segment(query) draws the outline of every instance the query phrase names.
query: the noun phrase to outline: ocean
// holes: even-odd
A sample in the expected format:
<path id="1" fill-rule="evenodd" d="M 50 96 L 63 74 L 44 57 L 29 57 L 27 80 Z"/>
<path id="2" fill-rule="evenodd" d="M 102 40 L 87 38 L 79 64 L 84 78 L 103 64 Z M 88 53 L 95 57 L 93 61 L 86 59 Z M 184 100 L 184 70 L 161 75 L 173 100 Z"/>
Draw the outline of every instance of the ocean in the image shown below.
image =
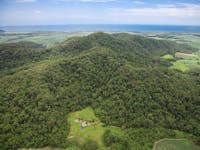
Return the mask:
<path id="1" fill-rule="evenodd" d="M 25 26 L 0 26 L 0 29 L 5 31 L 12 32 L 26 32 L 45 31 L 57 31 L 76 32 L 81 32 L 79 31 L 88 32 L 98 31 L 113 32 L 200 32 L 200 26 L 191 26 L 171 25 L 120 25 L 114 24 L 116 25 L 45 25 Z"/>

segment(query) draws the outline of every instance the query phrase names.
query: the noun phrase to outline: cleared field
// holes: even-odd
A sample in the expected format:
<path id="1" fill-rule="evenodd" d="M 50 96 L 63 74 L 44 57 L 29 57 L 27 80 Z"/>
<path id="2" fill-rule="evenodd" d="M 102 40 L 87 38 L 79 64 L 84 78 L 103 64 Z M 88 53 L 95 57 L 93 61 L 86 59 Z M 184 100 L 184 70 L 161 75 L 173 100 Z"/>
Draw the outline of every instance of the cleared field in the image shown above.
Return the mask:
<path id="1" fill-rule="evenodd" d="M 188 54 L 189 53 L 177 52 L 175 53 L 175 57 L 172 56 L 174 55 L 168 54 L 167 54 L 161 57 L 163 59 L 164 59 L 171 61 L 171 63 L 173 65 L 169 67 L 172 69 L 174 69 L 179 70 L 183 72 L 190 71 L 188 70 L 193 69 L 200 68 L 200 51 L 197 51 L 199 52 Z M 172 61 L 170 60 L 175 60 L 177 61 Z"/>
<path id="2" fill-rule="evenodd" d="M 200 147 L 199 147 L 195 145 L 191 142 L 185 139 L 165 139 L 161 140 L 155 143 L 153 150 L 200 150 Z"/>
<path id="3" fill-rule="evenodd" d="M 184 53 L 180 52 L 176 52 L 175 55 L 176 58 L 184 58 L 189 59 L 189 58 L 193 59 L 194 58 L 198 58 L 198 56 L 193 54 Z"/>
<path id="4" fill-rule="evenodd" d="M 179 61 L 175 61 L 177 62 L 173 62 L 171 67 L 169 68 L 179 70 L 183 72 L 185 72 L 189 70 L 189 68 L 183 63 Z"/>
<path id="5" fill-rule="evenodd" d="M 83 110 L 71 113 L 70 114 L 68 120 L 68 121 L 70 124 L 70 132 L 68 136 L 68 140 L 71 141 L 78 142 L 76 143 L 82 144 L 88 140 L 92 140 L 96 142 L 99 146 L 100 149 L 105 149 L 105 147 L 102 140 L 102 137 L 105 131 L 108 129 L 112 132 L 117 134 L 122 135 L 124 134 L 122 130 L 120 128 L 116 127 L 104 127 L 102 123 L 100 121 L 94 114 L 93 109 L 90 107 L 88 107 L 84 109 Z M 84 127 L 86 128 L 81 128 L 81 124 L 80 123 L 75 121 L 78 117 L 79 118 L 82 120 L 94 123 L 89 126 Z M 74 149 L 70 147 L 71 148 L 67 148 L 67 150 Z"/>
<path id="6" fill-rule="evenodd" d="M 188 71 L 192 69 L 200 68 L 200 38 L 200 34 L 198 33 L 183 33 L 185 32 L 179 33 L 166 33 L 159 32 L 155 33 L 146 33 L 141 35 L 146 36 L 150 38 L 157 39 L 168 40 L 183 44 L 187 44 L 195 48 L 198 48 L 199 50 L 199 51 L 195 52 L 191 54 L 180 52 L 178 52 L 175 54 L 176 62 L 172 62 L 172 66 L 169 67 L 172 69 L 176 69 L 184 72 Z M 165 55 L 160 58 L 171 60 L 173 58 L 168 54 Z"/>
<path id="7" fill-rule="evenodd" d="M 189 70 L 191 69 L 200 68 L 200 57 L 199 52 L 197 52 L 194 54 L 190 54 L 178 52 L 175 55 L 175 56 L 178 60 L 175 61 L 177 62 L 172 62 L 172 66 L 171 67 L 172 69 L 176 69 L 184 72 Z M 180 58 L 182 59 L 179 59 Z"/>
<path id="8" fill-rule="evenodd" d="M 69 118 L 70 128 L 70 133 L 68 137 L 68 139 L 74 139 L 80 143 L 80 144 L 84 143 L 87 139 L 91 139 L 95 141 L 100 145 L 103 146 L 103 144 L 101 140 L 101 138 L 104 132 L 104 129 L 100 123 L 99 119 L 94 115 L 92 108 L 89 107 L 85 109 L 84 110 L 75 112 L 70 114 Z M 92 121 L 94 120 L 96 125 L 94 125 L 88 126 L 82 129 L 81 128 L 81 124 L 74 121 L 78 118 L 82 118 L 80 119 L 87 121 Z"/>
<path id="9" fill-rule="evenodd" d="M 164 59 L 174 59 L 174 57 L 170 54 L 167 54 L 161 57 Z"/>

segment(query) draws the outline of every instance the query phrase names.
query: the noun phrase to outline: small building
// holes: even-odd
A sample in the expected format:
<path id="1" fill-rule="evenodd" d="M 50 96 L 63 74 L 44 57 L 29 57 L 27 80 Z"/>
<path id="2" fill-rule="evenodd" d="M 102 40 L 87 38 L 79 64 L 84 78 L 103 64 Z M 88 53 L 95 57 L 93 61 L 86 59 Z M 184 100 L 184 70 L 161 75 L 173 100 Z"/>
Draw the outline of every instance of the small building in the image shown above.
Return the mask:
<path id="1" fill-rule="evenodd" d="M 81 124 L 81 127 L 84 128 L 88 125 L 87 124 L 84 120 Z"/>

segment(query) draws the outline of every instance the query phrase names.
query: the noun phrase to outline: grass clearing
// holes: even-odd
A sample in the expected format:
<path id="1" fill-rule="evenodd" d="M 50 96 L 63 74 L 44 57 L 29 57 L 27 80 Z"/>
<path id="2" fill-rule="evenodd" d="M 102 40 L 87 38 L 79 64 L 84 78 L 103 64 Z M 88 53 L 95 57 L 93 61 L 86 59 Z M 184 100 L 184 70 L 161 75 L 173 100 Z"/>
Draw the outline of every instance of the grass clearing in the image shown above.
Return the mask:
<path id="1" fill-rule="evenodd" d="M 68 137 L 68 139 L 76 139 L 76 142 L 77 140 L 79 144 L 83 144 L 87 139 L 91 139 L 95 141 L 101 146 L 103 146 L 103 143 L 101 142 L 101 138 L 104 132 L 104 129 L 100 123 L 99 119 L 94 115 L 92 108 L 88 107 L 80 111 L 74 112 L 69 115 L 69 119 L 68 120 L 70 124 L 70 133 Z M 78 118 L 81 118 L 82 120 L 89 121 L 95 120 L 95 123 L 97 123 L 97 125 L 88 126 L 83 129 L 81 129 L 81 124 L 74 121 Z"/>
<path id="2" fill-rule="evenodd" d="M 185 72 L 189 70 L 189 68 L 184 64 L 179 61 L 175 61 L 177 62 L 172 62 L 172 66 L 169 68 L 179 70 L 183 72 Z"/>
<path id="3" fill-rule="evenodd" d="M 70 132 L 68 136 L 68 140 L 71 141 L 75 141 L 80 144 L 82 144 L 88 140 L 89 139 L 93 140 L 94 141 L 98 144 L 100 149 L 105 149 L 105 147 L 102 140 L 102 137 L 104 133 L 107 129 L 111 130 L 111 132 L 121 135 L 123 135 L 124 134 L 122 130 L 120 128 L 116 127 L 104 127 L 102 123 L 100 121 L 95 115 L 93 109 L 90 107 L 88 107 L 80 111 L 73 112 L 69 114 L 68 122 L 70 123 Z M 81 120 L 89 121 L 93 121 L 94 119 L 95 124 L 93 124 L 90 126 L 88 126 L 83 129 L 81 129 L 81 124 L 74 121 L 78 118 L 81 118 Z M 69 149 L 71 148 L 66 148 Z"/>
<path id="4" fill-rule="evenodd" d="M 162 140 L 161 140 L 156 143 L 155 144 L 153 150 L 200 150 L 200 147 L 199 147 L 195 145 L 191 142 L 185 139 L 164 139 Z"/>
<path id="5" fill-rule="evenodd" d="M 169 54 L 167 54 L 161 57 L 164 59 L 174 59 L 173 55 Z"/>

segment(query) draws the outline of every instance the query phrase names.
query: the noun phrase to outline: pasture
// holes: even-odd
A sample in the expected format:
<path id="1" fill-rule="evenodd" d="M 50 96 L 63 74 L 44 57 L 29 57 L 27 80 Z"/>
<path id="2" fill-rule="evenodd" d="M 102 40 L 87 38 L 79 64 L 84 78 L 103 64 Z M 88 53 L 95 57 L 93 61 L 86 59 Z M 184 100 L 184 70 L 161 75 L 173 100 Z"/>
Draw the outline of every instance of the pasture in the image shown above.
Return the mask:
<path id="1" fill-rule="evenodd" d="M 195 145 L 191 142 L 185 139 L 165 139 L 161 140 L 155 143 L 153 150 L 200 150 L 200 147 L 199 147 Z"/>

